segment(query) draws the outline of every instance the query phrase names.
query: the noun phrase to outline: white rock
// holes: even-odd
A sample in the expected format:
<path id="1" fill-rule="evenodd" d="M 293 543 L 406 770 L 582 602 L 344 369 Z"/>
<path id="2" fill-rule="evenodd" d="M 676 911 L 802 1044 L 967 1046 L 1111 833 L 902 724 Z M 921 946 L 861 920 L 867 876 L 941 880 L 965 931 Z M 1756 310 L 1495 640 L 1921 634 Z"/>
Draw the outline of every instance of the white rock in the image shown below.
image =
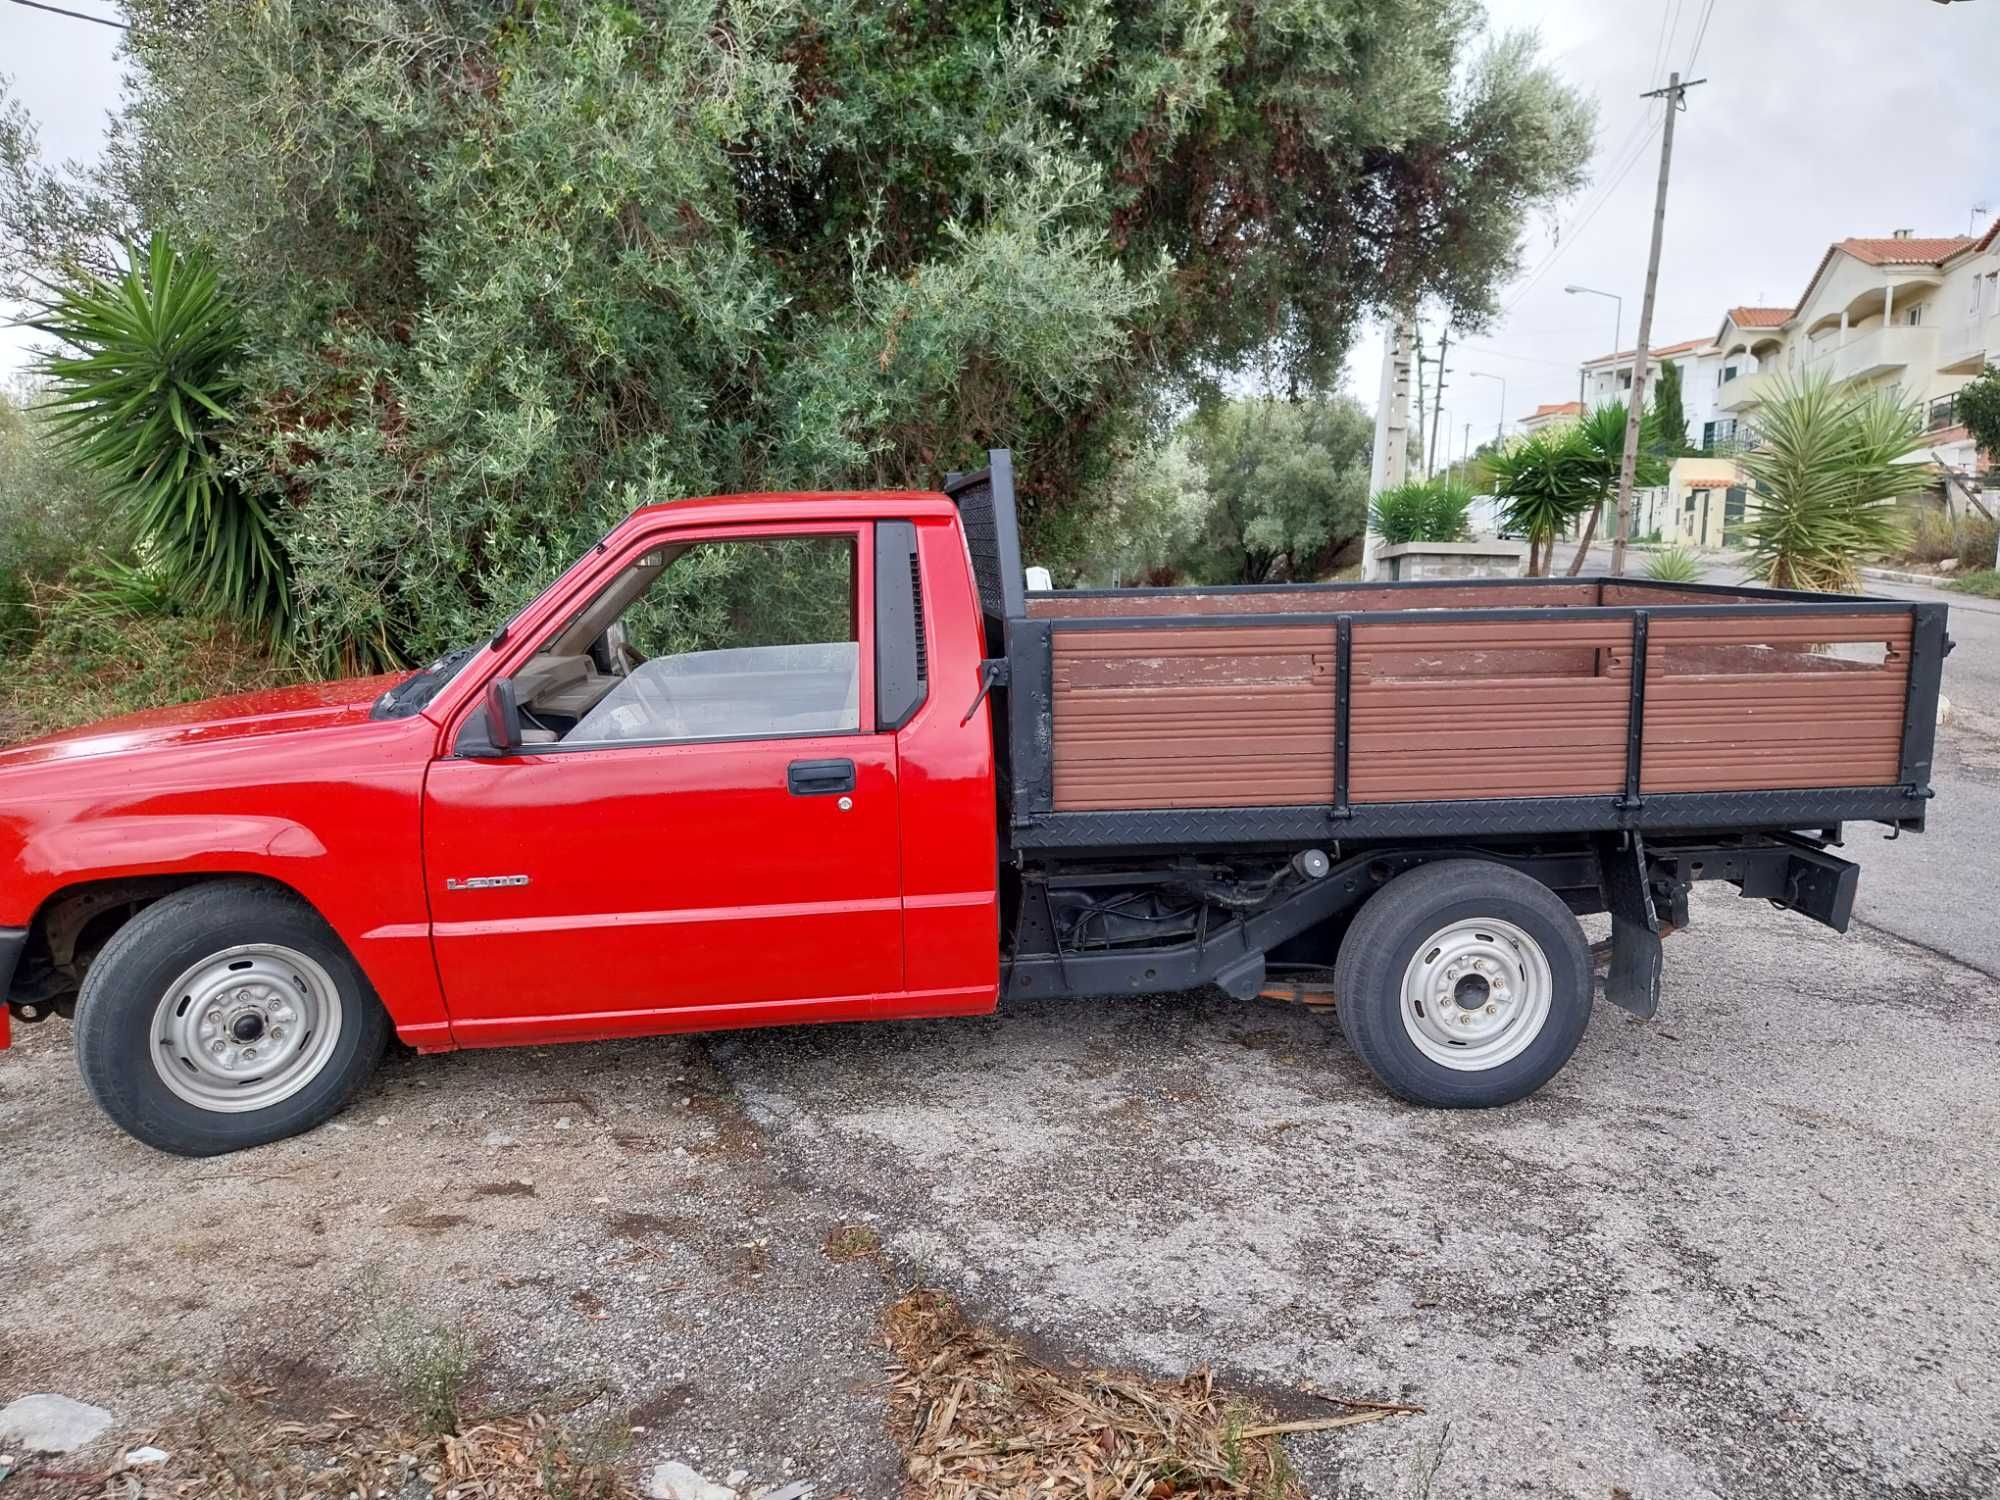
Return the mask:
<path id="1" fill-rule="evenodd" d="M 111 1427 L 115 1418 L 109 1411 L 64 1396 L 44 1393 L 25 1396 L 0 1409 L 0 1438 L 30 1452 L 58 1454 L 74 1451 L 99 1437 Z"/>
<path id="2" fill-rule="evenodd" d="M 725 1478 L 724 1482 L 729 1488 L 734 1489 L 740 1488 L 749 1477 L 749 1470 L 739 1468 L 730 1472 Z"/>
<path id="3" fill-rule="evenodd" d="M 125 1458 L 126 1465 L 136 1467 L 163 1464 L 170 1458 L 170 1453 L 153 1446 L 143 1446 L 126 1451 Z"/>
<path id="4" fill-rule="evenodd" d="M 1960 560 L 1955 557 L 1941 560 L 1936 565 L 1937 571 L 1943 574 L 1949 574 L 1955 572 L 1960 567 Z"/>
<path id="5" fill-rule="evenodd" d="M 1938 705 L 1936 717 L 1936 724 L 1941 727 L 1950 723 L 1952 718 L 1952 705 L 1950 699 L 1941 693 L 1938 698 Z"/>
<path id="6" fill-rule="evenodd" d="M 650 1500 L 737 1500 L 734 1489 L 715 1483 L 697 1471 L 679 1462 L 667 1462 L 654 1467 L 645 1491 Z"/>
<path id="7" fill-rule="evenodd" d="M 483 1147 L 492 1148 L 509 1148 L 517 1145 L 518 1141 L 514 1137 L 499 1130 L 493 1130 L 483 1137 L 480 1143 Z"/>
<path id="8" fill-rule="evenodd" d="M 558 1119 L 555 1124 L 555 1129 L 562 1131 L 566 1131 L 572 1128 L 572 1119 L 566 1115 Z"/>
<path id="9" fill-rule="evenodd" d="M 812 1481 L 796 1481 L 781 1488 L 764 1489 L 756 1492 L 752 1500 L 809 1500 L 817 1486 Z"/>

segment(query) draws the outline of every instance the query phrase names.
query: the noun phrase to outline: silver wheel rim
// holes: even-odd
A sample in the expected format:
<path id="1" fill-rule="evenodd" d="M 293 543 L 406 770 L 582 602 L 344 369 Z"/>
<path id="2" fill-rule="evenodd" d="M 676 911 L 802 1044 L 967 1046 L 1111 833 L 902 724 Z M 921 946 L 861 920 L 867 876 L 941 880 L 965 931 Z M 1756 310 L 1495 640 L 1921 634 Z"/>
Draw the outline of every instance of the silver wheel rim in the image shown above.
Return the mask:
<path id="1" fill-rule="evenodd" d="M 1553 991 L 1552 969 L 1541 947 L 1525 931 L 1510 923 L 1480 917 L 1450 923 L 1423 941 L 1406 969 L 1401 990 L 1402 1022 L 1412 1042 L 1433 1062 L 1458 1071 L 1486 1071 L 1500 1066 L 1521 1054 L 1543 1030 L 1551 1011 Z"/>
<path id="2" fill-rule="evenodd" d="M 343 1016 L 337 988 L 325 968 L 299 951 L 269 943 L 229 947 L 191 967 L 163 994 L 154 1011 L 151 1053 L 156 1072 L 171 1092 L 197 1108 L 236 1114 L 268 1108 L 299 1092 L 324 1070 L 339 1040 Z"/>

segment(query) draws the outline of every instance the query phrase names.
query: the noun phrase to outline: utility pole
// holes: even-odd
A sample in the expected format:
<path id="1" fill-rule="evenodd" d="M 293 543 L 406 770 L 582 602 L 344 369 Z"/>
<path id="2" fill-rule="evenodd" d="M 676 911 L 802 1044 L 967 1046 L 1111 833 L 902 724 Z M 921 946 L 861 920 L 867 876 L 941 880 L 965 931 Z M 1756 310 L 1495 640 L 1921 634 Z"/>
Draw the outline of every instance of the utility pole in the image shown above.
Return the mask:
<path id="1" fill-rule="evenodd" d="M 1438 378 L 1433 405 L 1431 437 L 1426 456 L 1426 473 L 1430 474 L 1430 452 L 1436 447 L 1439 426 L 1449 371 L 1445 363 L 1448 354 L 1449 338 L 1449 325 L 1441 333 L 1439 354 L 1437 358 Z M 1448 454 L 1445 468 L 1449 469 Z"/>
<path id="2" fill-rule="evenodd" d="M 1414 320 L 1404 315 L 1385 326 L 1385 346 L 1378 396 L 1369 498 L 1406 481 L 1410 388 L 1416 333 Z M 1377 556 L 1382 541 L 1371 528 L 1364 536 L 1363 581 L 1375 581 L 1379 571 Z"/>
<path id="3" fill-rule="evenodd" d="M 1699 78 L 1682 84 L 1679 72 L 1673 72 L 1665 89 L 1646 92 L 1642 97 L 1666 99 L 1666 109 L 1656 200 L 1628 408 L 1628 417 L 1620 469 L 1611 573 L 1622 576 L 1631 525 L 1631 502 L 1648 365 L 1649 345 L 1663 235 L 1676 115 L 1684 106 L 1684 91 L 1707 81 Z"/>
<path id="4" fill-rule="evenodd" d="M 1423 439 L 1426 429 L 1426 411 L 1423 367 L 1429 360 L 1423 351 L 1421 321 L 1413 318 L 1410 323 L 1411 335 L 1410 346 L 1415 386 L 1416 431 L 1419 441 Z M 1430 458 L 1428 451 L 1422 456 L 1427 478 Z"/>

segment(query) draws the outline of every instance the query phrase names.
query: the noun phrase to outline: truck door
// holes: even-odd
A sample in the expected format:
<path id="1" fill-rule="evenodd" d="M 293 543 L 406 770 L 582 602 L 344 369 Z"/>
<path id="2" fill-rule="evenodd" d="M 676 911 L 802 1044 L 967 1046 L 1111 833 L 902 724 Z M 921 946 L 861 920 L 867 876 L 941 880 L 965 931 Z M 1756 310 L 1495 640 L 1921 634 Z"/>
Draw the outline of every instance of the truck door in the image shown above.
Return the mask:
<path id="1" fill-rule="evenodd" d="M 870 525 L 742 526 L 635 540 L 577 612 L 554 626 L 511 678 L 524 725 L 520 751 L 493 759 L 450 756 L 433 764 L 427 780 L 424 837 L 435 950 L 455 1036 L 463 1044 L 493 1044 L 868 1016 L 904 987 L 896 735 L 876 727 Z"/>

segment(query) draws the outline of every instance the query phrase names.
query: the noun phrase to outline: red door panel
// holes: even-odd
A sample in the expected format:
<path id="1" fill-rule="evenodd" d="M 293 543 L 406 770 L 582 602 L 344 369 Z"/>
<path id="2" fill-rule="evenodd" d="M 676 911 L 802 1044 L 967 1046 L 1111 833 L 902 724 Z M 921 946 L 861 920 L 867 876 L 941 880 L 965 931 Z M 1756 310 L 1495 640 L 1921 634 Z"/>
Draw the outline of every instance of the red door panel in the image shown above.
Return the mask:
<path id="1" fill-rule="evenodd" d="M 502 760 L 445 759 L 432 766 L 426 786 L 426 867 L 439 969 L 456 1040 L 475 1045 L 875 1016 L 904 985 L 895 737 L 865 733 L 528 754 Z M 849 794 L 800 795 L 787 786 L 793 762 L 852 760 L 856 784 Z M 518 883 L 464 889 L 465 882 L 496 879 Z"/>

